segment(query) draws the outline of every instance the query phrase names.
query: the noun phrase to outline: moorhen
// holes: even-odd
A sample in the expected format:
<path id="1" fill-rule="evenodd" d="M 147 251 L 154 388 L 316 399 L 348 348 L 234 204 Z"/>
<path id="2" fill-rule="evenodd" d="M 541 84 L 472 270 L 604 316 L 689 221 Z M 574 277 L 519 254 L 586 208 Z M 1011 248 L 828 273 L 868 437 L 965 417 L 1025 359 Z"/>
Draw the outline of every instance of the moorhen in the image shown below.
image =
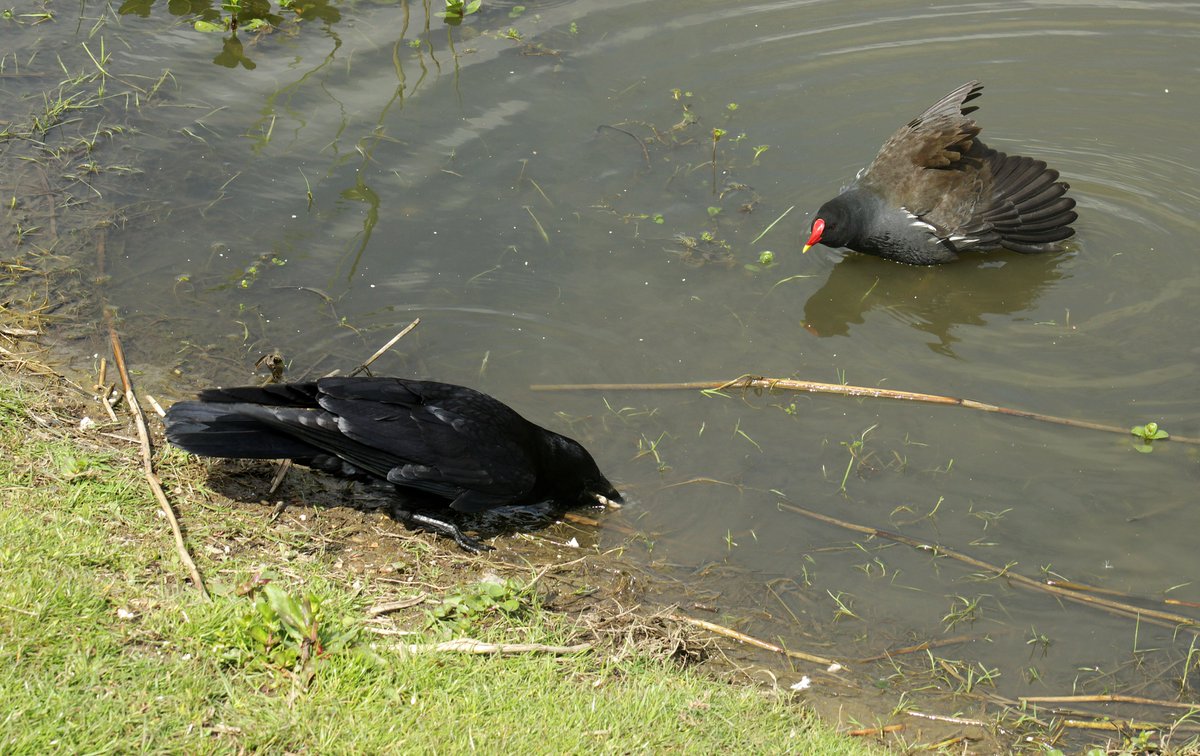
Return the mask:
<path id="1" fill-rule="evenodd" d="M 965 105 L 981 95 L 982 85 L 973 80 L 954 90 L 888 138 L 873 161 L 842 194 L 820 206 L 803 251 L 818 243 L 833 247 L 842 247 L 909 264 L 928 265 L 954 261 L 962 251 L 1004 248 L 1022 253 L 1054 251 L 1075 232 L 1069 226 L 1077 217 L 1074 200 L 1066 195 L 1069 186 L 1045 162 L 992 150 L 977 138 L 981 129 L 969 115 L 978 107 Z"/>
<path id="2" fill-rule="evenodd" d="M 566 507 L 597 502 L 596 496 L 620 502 L 620 495 L 599 470 L 591 455 L 578 442 L 532 423 L 495 398 L 464 386 L 427 381 L 377 377 L 328 377 L 314 382 L 203 390 L 196 401 L 176 402 L 165 415 L 166 437 L 173 444 L 197 455 L 225 458 L 286 459 L 344 478 L 391 483 L 399 494 L 407 489 L 423 493 L 436 509 L 473 512 L 514 504 L 531 504 L 549 500 Z M 398 505 L 392 511 L 399 519 L 449 535 L 465 550 L 480 551 L 488 547 L 462 533 L 454 523 Z"/>

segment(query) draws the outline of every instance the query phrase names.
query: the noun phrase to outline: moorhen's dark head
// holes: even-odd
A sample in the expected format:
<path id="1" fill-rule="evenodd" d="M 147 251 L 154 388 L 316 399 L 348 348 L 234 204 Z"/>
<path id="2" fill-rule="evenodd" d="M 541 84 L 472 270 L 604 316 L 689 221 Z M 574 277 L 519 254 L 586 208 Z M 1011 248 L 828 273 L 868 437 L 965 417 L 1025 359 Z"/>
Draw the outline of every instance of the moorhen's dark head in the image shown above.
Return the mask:
<path id="1" fill-rule="evenodd" d="M 849 208 L 841 195 L 822 205 L 812 223 L 809 237 L 802 250 L 805 254 L 811 247 L 818 243 L 834 248 L 846 246 L 854 237 L 854 225 Z"/>

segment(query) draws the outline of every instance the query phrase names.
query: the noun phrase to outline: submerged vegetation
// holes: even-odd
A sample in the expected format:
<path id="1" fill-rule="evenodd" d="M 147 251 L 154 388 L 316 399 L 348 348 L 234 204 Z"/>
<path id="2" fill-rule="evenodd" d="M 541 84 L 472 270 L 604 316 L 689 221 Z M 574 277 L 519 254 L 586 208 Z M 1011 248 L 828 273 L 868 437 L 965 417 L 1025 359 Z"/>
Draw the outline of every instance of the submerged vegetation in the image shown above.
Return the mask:
<path id="1" fill-rule="evenodd" d="M 717 265 L 732 269 L 740 262 L 743 270 L 756 274 L 765 271 L 773 263 L 773 253 L 766 250 L 755 250 L 755 246 L 788 211 L 764 227 L 753 240 L 736 245 L 728 238 L 731 232 L 741 232 L 763 199 L 751 186 L 734 176 L 757 165 L 759 157 L 769 148 L 768 144 L 746 148 L 747 133 L 740 131 L 731 136 L 732 118 L 741 112 L 741 106 L 734 102 L 725 104 L 723 110 L 708 113 L 703 97 L 691 90 L 676 87 L 669 90 L 669 98 L 679 106 L 678 120 L 668 128 L 639 120 L 626 120 L 600 126 L 598 133 L 620 134 L 635 141 L 643 160 L 643 173 L 650 175 L 663 168 L 670 170 L 666 187 L 686 196 L 699 192 L 700 185 L 696 177 L 707 172 L 709 185 L 703 205 L 695 204 L 706 216 L 700 229 L 690 228 L 675 231 L 670 238 L 674 246 L 668 249 L 690 266 Z M 625 223 L 635 224 L 635 237 L 641 234 L 636 224 L 648 218 L 660 226 L 667 222 L 663 212 L 619 210 L 614 199 L 604 198 L 596 206 L 603 211 L 615 214 Z M 718 119 L 722 125 L 702 128 L 704 122 Z M 731 145 L 726 151 L 721 149 L 722 144 Z"/>

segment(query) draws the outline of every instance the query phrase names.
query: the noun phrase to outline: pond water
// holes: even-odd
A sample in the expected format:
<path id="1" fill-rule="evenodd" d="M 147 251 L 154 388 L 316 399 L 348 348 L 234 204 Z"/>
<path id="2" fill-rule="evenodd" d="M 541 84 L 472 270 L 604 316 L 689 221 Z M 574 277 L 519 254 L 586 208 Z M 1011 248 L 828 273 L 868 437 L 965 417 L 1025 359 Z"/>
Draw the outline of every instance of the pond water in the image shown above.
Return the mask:
<path id="1" fill-rule="evenodd" d="M 535 421 L 583 440 L 630 502 L 592 534 L 601 547 L 620 546 L 672 586 L 665 595 L 696 615 L 790 647 L 852 660 L 916 642 L 968 635 L 974 642 L 937 650 L 1001 697 L 1123 691 L 1195 701 L 1194 635 L 1024 589 L 979 567 L 800 515 L 780 503 L 941 546 L 1037 580 L 1052 576 L 1122 593 L 1112 600 L 1196 616 L 1163 600 L 1196 601 L 1198 447 L 1170 441 L 1135 451 L 1133 437 L 911 402 L 786 393 L 715 396 L 692 390 L 531 390 L 533 384 L 717 382 L 748 374 L 928 392 L 1124 427 L 1155 421 L 1174 435 L 1200 437 L 1195 310 L 1200 292 L 1199 3 L 1183 2 L 699 2 L 695 0 L 487 2 L 456 28 L 416 4 L 297 5 L 274 34 L 193 32 L 197 4 L 86 5 L 77 21 L 2 29 L 25 69 L 56 75 L 49 46 L 83 66 L 104 40 L 113 90 L 172 74 L 145 104 L 107 100 L 107 118 L 134 126 L 100 162 L 136 167 L 138 175 L 103 170 L 92 182 L 124 220 L 108 231 L 103 295 L 121 315 L 131 361 L 177 398 L 200 384 L 251 382 L 256 358 L 273 350 L 287 356 L 292 380 L 356 365 L 415 317 L 421 326 L 375 364 L 376 372 L 470 384 L 498 396 Z M 854 176 L 894 129 L 970 78 L 987 85 L 977 115 L 989 146 L 1046 160 L 1062 172 L 1080 206 L 1076 237 L 1060 255 L 989 254 L 927 269 L 819 248 L 799 254 L 813 211 Z M 4 80 L 9 96 L 32 91 L 46 80 Z M 811 669 L 777 669 L 783 682 Z M 961 687 L 947 672 L 941 689 Z"/>

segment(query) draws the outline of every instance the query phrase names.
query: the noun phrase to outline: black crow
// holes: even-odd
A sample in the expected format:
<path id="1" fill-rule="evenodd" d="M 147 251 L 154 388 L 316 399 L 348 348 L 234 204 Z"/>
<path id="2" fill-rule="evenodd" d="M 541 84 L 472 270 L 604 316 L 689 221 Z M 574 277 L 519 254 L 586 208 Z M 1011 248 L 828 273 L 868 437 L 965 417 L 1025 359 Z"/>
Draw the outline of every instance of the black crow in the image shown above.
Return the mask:
<path id="1" fill-rule="evenodd" d="M 578 442 L 532 423 L 495 398 L 462 385 L 384 377 L 330 377 L 312 382 L 203 390 L 198 400 L 175 403 L 165 415 L 166 437 L 172 444 L 199 455 L 224 458 L 285 459 L 348 479 L 386 481 L 401 491 L 414 489 L 456 512 L 475 512 L 507 505 L 550 501 L 564 507 L 597 502 L 597 496 L 620 502 L 620 495 L 600 471 L 592 457 Z M 399 507 L 394 514 L 410 524 L 430 528 L 454 538 L 463 549 L 475 552 L 489 547 L 466 535 L 452 522 Z"/>

